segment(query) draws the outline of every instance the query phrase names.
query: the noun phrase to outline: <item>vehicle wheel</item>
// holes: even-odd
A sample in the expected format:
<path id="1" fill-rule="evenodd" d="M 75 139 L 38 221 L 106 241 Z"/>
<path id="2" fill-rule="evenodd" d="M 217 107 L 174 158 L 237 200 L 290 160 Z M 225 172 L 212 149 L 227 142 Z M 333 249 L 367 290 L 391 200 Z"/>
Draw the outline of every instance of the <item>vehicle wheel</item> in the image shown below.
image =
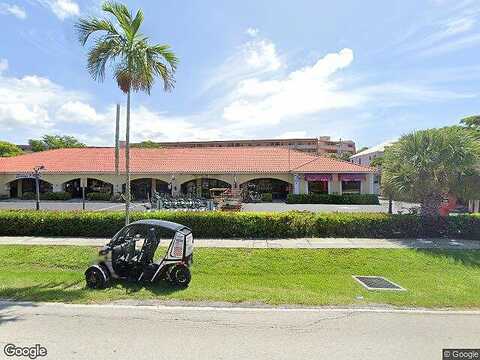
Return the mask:
<path id="1" fill-rule="evenodd" d="M 184 265 L 175 265 L 170 272 L 169 276 L 171 281 L 172 285 L 180 287 L 187 287 L 189 284 L 191 280 L 191 273 L 188 267 Z"/>
<path id="2" fill-rule="evenodd" d="M 87 287 L 93 289 L 101 289 L 105 288 L 108 284 L 109 280 L 109 276 L 108 272 L 103 269 L 99 266 L 90 266 L 85 273 L 85 278 Z"/>

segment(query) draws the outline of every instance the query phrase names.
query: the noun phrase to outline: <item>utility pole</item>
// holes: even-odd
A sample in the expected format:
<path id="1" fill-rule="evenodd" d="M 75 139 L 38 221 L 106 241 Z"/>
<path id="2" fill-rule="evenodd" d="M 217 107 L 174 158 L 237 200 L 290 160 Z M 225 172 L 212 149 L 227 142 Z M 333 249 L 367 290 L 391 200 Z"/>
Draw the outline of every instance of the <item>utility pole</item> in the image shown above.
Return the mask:
<path id="1" fill-rule="evenodd" d="M 115 175 L 119 177 L 119 137 L 120 117 L 120 104 L 117 104 L 116 109 L 116 120 L 115 141 Z"/>
<path id="2" fill-rule="evenodd" d="M 37 211 L 40 210 L 40 188 L 39 184 L 40 176 L 41 176 L 39 171 L 44 169 L 44 166 L 42 165 L 40 166 L 34 167 L 33 171 L 34 171 L 33 175 L 34 175 L 36 191 L 36 209 Z"/>

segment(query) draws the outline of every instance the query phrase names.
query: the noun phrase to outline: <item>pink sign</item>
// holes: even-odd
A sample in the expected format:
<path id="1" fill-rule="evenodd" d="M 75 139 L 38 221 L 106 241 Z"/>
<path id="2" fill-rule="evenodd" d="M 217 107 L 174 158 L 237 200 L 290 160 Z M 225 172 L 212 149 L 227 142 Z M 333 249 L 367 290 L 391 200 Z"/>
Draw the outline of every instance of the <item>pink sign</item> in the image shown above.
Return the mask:
<path id="1" fill-rule="evenodd" d="M 342 181 L 364 181 L 366 178 L 367 177 L 363 174 L 339 174 L 339 180 Z"/>
<path id="2" fill-rule="evenodd" d="M 330 174 L 306 174 L 305 176 L 305 180 L 308 181 L 331 181 L 332 179 L 332 175 Z"/>

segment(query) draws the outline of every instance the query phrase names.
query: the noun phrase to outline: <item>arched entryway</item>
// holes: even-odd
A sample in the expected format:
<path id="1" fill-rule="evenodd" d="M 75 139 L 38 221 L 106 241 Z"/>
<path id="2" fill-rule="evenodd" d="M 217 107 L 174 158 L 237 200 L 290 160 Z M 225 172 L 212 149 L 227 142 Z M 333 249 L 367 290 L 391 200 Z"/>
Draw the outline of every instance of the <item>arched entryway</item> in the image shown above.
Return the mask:
<path id="1" fill-rule="evenodd" d="M 24 194 L 32 195 L 36 193 L 36 188 L 35 179 L 31 178 L 22 179 L 14 180 L 10 182 L 10 197 L 15 198 L 32 197 Z M 40 193 L 47 193 L 53 191 L 53 185 L 50 183 L 40 179 L 39 182 L 39 187 Z"/>
<path id="2" fill-rule="evenodd" d="M 82 196 L 81 182 L 80 178 L 76 178 L 78 179 L 73 179 L 69 181 L 64 183 L 63 186 L 64 191 L 70 193 L 73 199 L 74 198 L 81 198 Z"/>
<path id="3" fill-rule="evenodd" d="M 273 178 L 259 178 L 250 180 L 240 185 L 241 189 L 242 188 L 249 185 L 254 185 L 255 191 L 256 191 L 262 194 L 266 194 L 271 193 L 273 200 L 285 200 L 290 192 L 292 187 L 291 184 L 285 181 Z"/>
<path id="4" fill-rule="evenodd" d="M 104 181 L 93 178 L 89 178 L 88 177 L 87 182 L 86 194 L 93 193 L 113 194 L 113 186 L 111 183 L 105 182 Z"/>
<path id="5" fill-rule="evenodd" d="M 145 200 L 149 199 L 152 195 L 154 189 L 158 193 L 171 193 L 167 182 L 158 179 L 152 178 L 141 178 L 137 179 L 131 181 L 131 192 L 135 200 Z"/>
<path id="6" fill-rule="evenodd" d="M 185 195 L 190 195 L 197 196 L 205 198 L 211 198 L 210 189 L 217 188 L 231 188 L 230 184 L 224 181 L 218 179 L 212 178 L 197 178 L 199 179 L 194 179 L 181 184 L 181 193 Z"/>

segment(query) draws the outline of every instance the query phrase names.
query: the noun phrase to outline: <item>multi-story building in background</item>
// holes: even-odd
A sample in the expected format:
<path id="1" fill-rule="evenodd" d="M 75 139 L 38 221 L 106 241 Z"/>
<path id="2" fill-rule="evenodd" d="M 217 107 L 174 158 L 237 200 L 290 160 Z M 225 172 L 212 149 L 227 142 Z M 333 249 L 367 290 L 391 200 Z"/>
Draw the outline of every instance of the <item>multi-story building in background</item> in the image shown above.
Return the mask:
<path id="1" fill-rule="evenodd" d="M 354 164 L 367 167 L 371 165 L 372 161 L 383 156 L 386 148 L 396 142 L 392 140 L 380 144 L 359 152 L 355 154 L 350 157 L 350 161 Z M 378 167 L 377 172 L 374 176 L 374 180 L 373 189 L 375 194 L 380 194 L 381 173 L 381 169 Z"/>
<path id="2" fill-rule="evenodd" d="M 155 142 L 159 147 L 166 148 L 195 148 L 218 147 L 286 147 L 308 153 L 320 155 L 323 154 L 355 154 L 355 142 L 351 140 L 333 140 L 328 136 L 322 136 L 317 138 L 302 138 L 280 139 L 264 139 L 242 140 L 229 140 L 207 141 L 168 142 Z"/>

